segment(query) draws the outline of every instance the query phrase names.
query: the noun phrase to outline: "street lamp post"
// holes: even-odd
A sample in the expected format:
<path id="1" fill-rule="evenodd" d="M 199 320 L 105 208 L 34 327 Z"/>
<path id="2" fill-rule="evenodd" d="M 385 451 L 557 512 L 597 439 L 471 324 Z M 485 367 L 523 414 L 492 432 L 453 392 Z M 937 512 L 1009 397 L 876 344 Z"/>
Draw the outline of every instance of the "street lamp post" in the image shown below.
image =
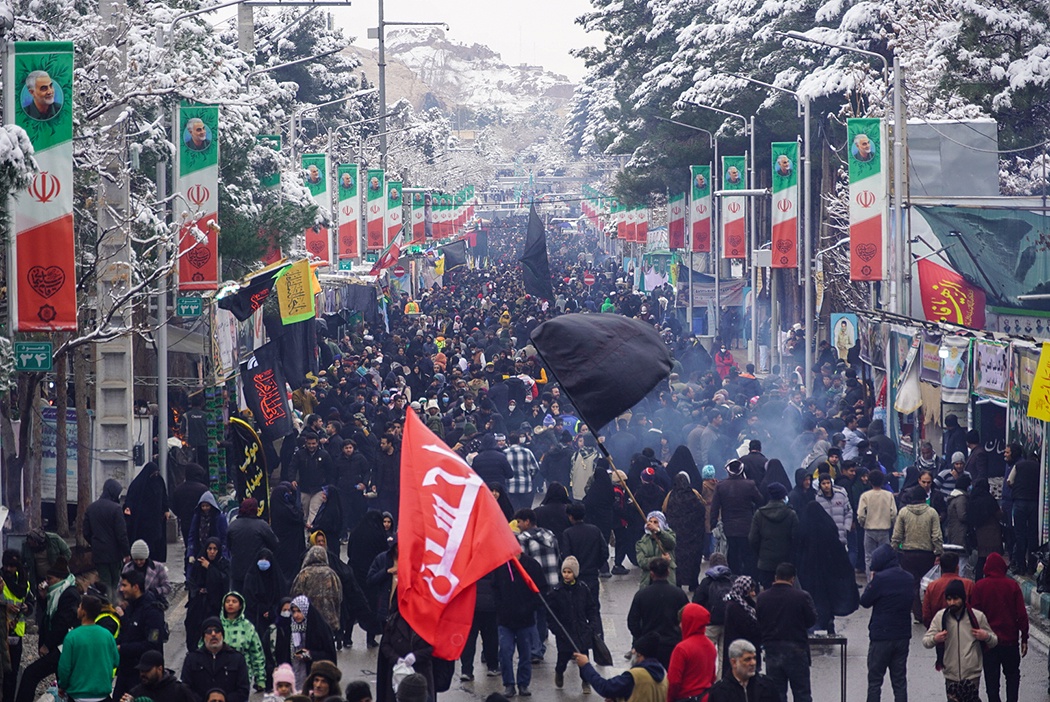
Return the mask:
<path id="1" fill-rule="evenodd" d="M 904 197 L 904 153 L 903 134 L 906 127 L 902 87 L 902 71 L 898 55 L 895 51 L 892 62 L 892 85 L 889 78 L 890 64 L 884 56 L 878 53 L 853 47 L 836 44 L 812 37 L 796 31 L 778 33 L 785 37 L 878 59 L 882 63 L 884 80 L 893 93 L 894 147 L 893 153 L 894 231 L 890 239 L 892 268 L 890 280 L 889 307 L 894 313 L 910 316 L 911 304 L 910 281 L 911 274 L 909 237 L 905 234 Z"/>
<path id="2" fill-rule="evenodd" d="M 329 106 L 346 102 L 356 98 L 371 94 L 377 91 L 373 88 L 360 90 L 342 98 L 315 105 L 308 105 L 294 112 L 291 118 L 289 128 L 289 137 L 291 153 L 291 159 L 294 167 L 297 153 L 296 146 L 297 131 L 300 118 L 303 114 Z M 385 119 L 385 113 L 380 119 Z"/>
<path id="3" fill-rule="evenodd" d="M 806 387 L 812 381 L 813 347 L 815 327 L 814 292 L 811 278 L 813 274 L 812 263 L 813 234 L 812 217 L 812 197 L 811 193 L 812 177 L 810 99 L 807 95 L 749 77 L 730 73 L 735 78 L 793 96 L 800 104 L 803 114 L 804 126 L 803 145 L 804 185 L 803 274 L 800 276 L 805 287 L 804 336 L 807 351 L 805 363 Z M 776 350 L 779 346 L 779 332 L 774 336 L 771 322 L 771 345 Z M 771 285 L 771 321 L 773 309 L 772 302 L 775 286 Z M 771 267 L 771 278 L 775 270 Z"/>

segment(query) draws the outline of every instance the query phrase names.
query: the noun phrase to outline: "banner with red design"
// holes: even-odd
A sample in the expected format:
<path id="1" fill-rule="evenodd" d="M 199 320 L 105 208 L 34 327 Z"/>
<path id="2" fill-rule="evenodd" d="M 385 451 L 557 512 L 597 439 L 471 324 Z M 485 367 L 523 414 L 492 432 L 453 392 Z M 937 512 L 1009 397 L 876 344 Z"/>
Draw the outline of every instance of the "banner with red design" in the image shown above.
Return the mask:
<path id="1" fill-rule="evenodd" d="M 690 211 L 691 252 L 696 253 L 710 253 L 712 242 L 712 209 L 711 166 L 691 166 Z"/>
<path id="2" fill-rule="evenodd" d="M 218 203 L 218 130 L 219 110 L 218 106 L 205 106 L 183 101 L 177 109 L 177 162 L 175 167 L 177 196 L 174 205 L 176 221 L 180 221 L 178 274 L 180 290 L 217 290 L 220 270 L 219 264 L 217 215 Z"/>
<path id="3" fill-rule="evenodd" d="M 15 42 L 4 67 L 10 77 L 4 91 L 8 115 L 13 115 L 15 124 L 24 129 L 33 145 L 39 169 L 26 189 L 15 193 L 11 202 L 12 236 L 8 245 L 9 268 L 8 289 L 12 327 L 15 331 L 75 331 L 77 327 L 76 278 L 73 209 L 73 82 L 74 50 L 72 42 Z"/>
<path id="4" fill-rule="evenodd" d="M 685 218 L 686 214 L 685 199 L 685 192 L 670 195 L 668 205 L 668 247 L 672 250 L 685 248 Z"/>
<path id="5" fill-rule="evenodd" d="M 396 181 L 390 180 L 387 184 L 386 215 L 385 228 L 386 230 L 385 241 L 388 246 L 394 239 L 404 224 L 403 219 L 402 184 L 400 181 Z"/>
<path id="6" fill-rule="evenodd" d="M 798 142 L 775 142 L 771 144 L 772 160 L 772 213 L 771 264 L 773 268 L 797 268 L 798 264 L 798 160 Z"/>
<path id="7" fill-rule="evenodd" d="M 649 208 L 644 206 L 639 206 L 635 211 L 635 242 L 645 245 L 647 241 L 649 219 Z"/>
<path id="8" fill-rule="evenodd" d="M 340 261 L 359 257 L 359 203 L 360 199 L 359 178 L 359 172 L 357 164 L 340 164 L 337 169 L 338 204 L 337 209 L 339 221 L 338 228 L 338 256 Z"/>
<path id="9" fill-rule="evenodd" d="M 368 251 L 379 251 L 384 248 L 385 208 L 386 202 L 385 177 L 383 169 L 371 169 L 367 170 L 366 201 L 366 243 Z"/>
<path id="10" fill-rule="evenodd" d="M 411 244 L 421 245 L 425 242 L 426 224 L 426 209 L 424 193 L 417 192 L 412 194 L 411 209 L 411 227 L 412 235 Z"/>
<path id="11" fill-rule="evenodd" d="M 746 235 L 745 201 L 744 197 L 723 195 L 721 199 L 722 232 L 723 236 L 722 257 L 728 259 L 746 259 L 747 246 Z M 722 190 L 742 190 L 746 188 L 746 156 L 724 156 L 722 160 Z"/>
<path id="12" fill-rule="evenodd" d="M 882 280 L 886 277 L 888 258 L 886 251 L 888 224 L 887 165 L 883 121 L 877 118 L 850 118 L 847 123 L 849 180 L 850 272 L 852 281 L 871 281 Z"/>
<path id="13" fill-rule="evenodd" d="M 321 153 L 302 154 L 301 165 L 303 170 L 304 186 L 310 191 L 313 201 L 318 206 L 318 218 L 328 218 L 331 213 L 331 197 L 329 189 L 329 178 L 326 155 Z M 331 262 L 329 235 L 328 227 L 321 224 L 316 224 L 305 229 L 305 248 L 312 260 L 325 261 Z"/>
<path id="14" fill-rule="evenodd" d="M 986 295 L 982 289 L 969 283 L 959 274 L 928 259 L 922 259 L 917 262 L 919 282 L 925 317 L 929 321 L 942 321 L 982 330 L 985 324 Z"/>

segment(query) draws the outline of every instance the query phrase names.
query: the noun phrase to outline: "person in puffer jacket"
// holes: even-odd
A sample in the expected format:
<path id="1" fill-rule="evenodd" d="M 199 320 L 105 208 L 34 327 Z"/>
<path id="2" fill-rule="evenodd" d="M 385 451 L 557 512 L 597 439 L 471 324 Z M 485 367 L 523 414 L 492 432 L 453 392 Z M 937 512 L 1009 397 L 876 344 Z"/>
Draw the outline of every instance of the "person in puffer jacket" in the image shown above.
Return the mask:
<path id="1" fill-rule="evenodd" d="M 262 645 L 255 627 L 245 616 L 245 602 L 243 596 L 235 591 L 230 591 L 224 596 L 221 617 L 224 633 L 224 642 L 229 646 L 243 655 L 245 659 L 256 690 L 261 691 L 265 689 L 266 673 L 266 664 Z"/>
<path id="2" fill-rule="evenodd" d="M 821 473 L 818 480 L 818 490 L 816 494 L 816 502 L 829 514 L 836 525 L 841 543 L 847 544 L 847 536 L 853 525 L 853 512 L 848 495 L 844 489 L 834 485 L 829 474 Z"/>
<path id="3" fill-rule="evenodd" d="M 911 633 L 911 610 L 913 594 L 913 580 L 911 574 L 901 568 L 896 551 L 887 544 L 882 544 L 872 553 L 870 563 L 871 579 L 860 598 L 861 606 L 872 609 L 869 626 L 868 683 L 868 699 L 879 699 L 885 673 L 888 667 L 895 700 L 902 700 L 907 698 L 907 663 Z"/>
<path id="4" fill-rule="evenodd" d="M 667 672 L 668 687 L 667 699 L 673 702 L 700 696 L 712 687 L 716 681 L 715 674 L 715 662 L 717 655 L 714 645 L 706 635 L 706 628 L 710 621 L 710 613 L 699 604 L 689 603 L 682 609 L 681 618 L 682 640 L 673 650 Z"/>

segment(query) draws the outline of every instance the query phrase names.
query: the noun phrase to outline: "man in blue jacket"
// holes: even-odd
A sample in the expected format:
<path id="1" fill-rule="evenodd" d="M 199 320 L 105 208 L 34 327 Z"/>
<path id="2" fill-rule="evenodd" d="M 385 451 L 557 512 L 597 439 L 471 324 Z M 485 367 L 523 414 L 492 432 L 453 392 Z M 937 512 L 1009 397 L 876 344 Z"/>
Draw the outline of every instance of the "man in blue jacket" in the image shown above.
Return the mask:
<path id="1" fill-rule="evenodd" d="M 861 595 L 860 605 L 873 610 L 869 621 L 868 684 L 867 702 L 878 702 L 881 698 L 881 690 L 885 674 L 888 667 L 895 702 L 907 702 L 907 663 L 911 633 L 911 605 L 914 594 L 914 582 L 910 574 L 899 566 L 897 552 L 888 544 L 881 544 L 871 556 L 871 580 Z"/>

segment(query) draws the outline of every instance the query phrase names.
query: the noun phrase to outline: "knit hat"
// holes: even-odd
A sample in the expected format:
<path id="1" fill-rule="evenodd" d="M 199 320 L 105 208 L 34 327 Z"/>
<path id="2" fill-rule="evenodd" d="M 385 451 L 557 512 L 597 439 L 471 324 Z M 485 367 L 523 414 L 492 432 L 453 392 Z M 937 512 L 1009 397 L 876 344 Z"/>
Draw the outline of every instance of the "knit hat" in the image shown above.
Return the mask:
<path id="1" fill-rule="evenodd" d="M 283 663 L 276 667 L 273 673 L 273 681 L 275 688 L 278 683 L 287 683 L 291 685 L 294 691 L 295 675 L 290 665 L 286 663 Z"/>
<path id="2" fill-rule="evenodd" d="M 138 539 L 131 545 L 130 554 L 132 559 L 148 559 L 150 555 L 150 550 L 148 545 L 144 540 Z"/>
<path id="3" fill-rule="evenodd" d="M 55 561 L 55 563 L 47 570 L 46 574 L 48 577 L 52 577 L 63 580 L 70 575 L 67 559 L 65 557 L 59 556 Z"/>
<path id="4" fill-rule="evenodd" d="M 201 632 L 205 631 L 209 628 L 216 627 L 224 631 L 224 627 L 220 618 L 216 616 L 212 616 L 204 619 L 201 624 Z"/>
<path id="5" fill-rule="evenodd" d="M 788 491 L 784 485 L 778 482 L 771 482 L 768 487 L 768 495 L 771 500 L 782 501 L 786 496 Z"/>
<path id="6" fill-rule="evenodd" d="M 567 568 L 571 570 L 575 579 L 579 577 L 580 568 L 579 563 L 576 557 L 570 555 L 563 560 L 561 570 L 563 571 Z"/>
<path id="7" fill-rule="evenodd" d="M 418 673 L 412 673 L 404 678 L 398 686 L 396 693 L 396 698 L 397 702 L 426 702 L 429 694 L 428 685 L 426 678 Z"/>
<path id="8" fill-rule="evenodd" d="M 477 429 L 476 425 L 470 422 L 465 422 L 462 433 L 463 437 L 468 437 L 477 434 Z"/>
<path id="9" fill-rule="evenodd" d="M 964 453 L 957 451 L 952 454 L 952 463 L 965 463 L 966 459 Z"/>
<path id="10" fill-rule="evenodd" d="M 709 464 L 704 466 L 702 470 L 702 477 L 704 480 L 713 479 L 715 478 L 715 470 L 714 466 Z"/>
<path id="11" fill-rule="evenodd" d="M 653 483 L 656 475 L 654 467 L 646 467 L 641 473 L 641 481 L 644 483 Z"/>
<path id="12" fill-rule="evenodd" d="M 238 516 L 258 516 L 258 500 L 250 497 L 243 500 L 242 501 L 239 507 Z"/>
<path id="13" fill-rule="evenodd" d="M 966 593 L 964 584 L 962 579 L 951 579 L 945 587 L 944 595 L 945 599 L 952 598 L 961 598 L 965 603 L 966 597 Z"/>

